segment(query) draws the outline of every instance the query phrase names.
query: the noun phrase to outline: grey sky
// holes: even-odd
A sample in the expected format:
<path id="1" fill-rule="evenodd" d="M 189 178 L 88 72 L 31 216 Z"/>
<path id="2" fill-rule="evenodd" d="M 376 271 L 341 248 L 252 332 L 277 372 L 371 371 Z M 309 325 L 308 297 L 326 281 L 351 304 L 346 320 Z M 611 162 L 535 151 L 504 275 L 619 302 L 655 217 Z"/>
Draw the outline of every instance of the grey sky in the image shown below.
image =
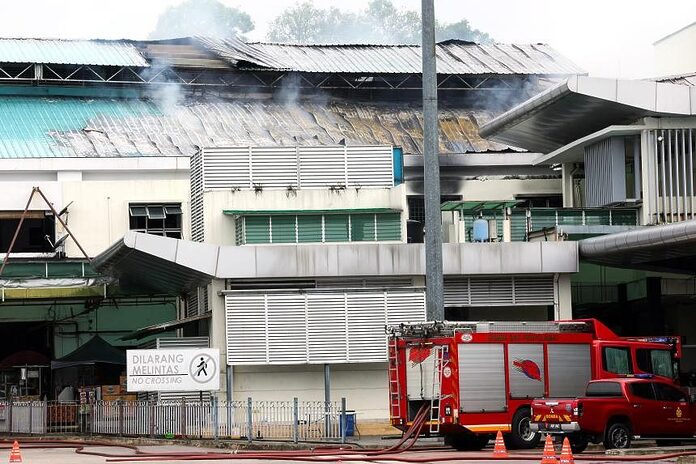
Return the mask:
<path id="1" fill-rule="evenodd" d="M 473 26 L 491 34 L 498 42 L 527 43 L 546 42 L 594 75 L 599 76 L 634 78 L 654 75 L 652 42 L 696 20 L 696 0 L 589 0 L 577 1 L 555 0 L 436 0 L 436 17 L 445 22 L 452 22 L 466 17 Z M 0 0 L 0 35 L 7 37 L 95 38 L 123 38 L 144 39 L 155 26 L 158 16 L 164 9 L 184 0 L 34 0 L 27 2 Z M 257 27 L 250 37 L 255 40 L 263 40 L 268 29 L 268 22 L 286 7 L 295 4 L 298 0 L 221 0 L 226 4 L 243 9 L 251 15 Z M 324 7 L 334 5 L 345 9 L 360 10 L 369 0 L 315 0 L 315 5 Z M 420 9 L 420 0 L 394 0 L 395 4 L 410 9 Z"/>

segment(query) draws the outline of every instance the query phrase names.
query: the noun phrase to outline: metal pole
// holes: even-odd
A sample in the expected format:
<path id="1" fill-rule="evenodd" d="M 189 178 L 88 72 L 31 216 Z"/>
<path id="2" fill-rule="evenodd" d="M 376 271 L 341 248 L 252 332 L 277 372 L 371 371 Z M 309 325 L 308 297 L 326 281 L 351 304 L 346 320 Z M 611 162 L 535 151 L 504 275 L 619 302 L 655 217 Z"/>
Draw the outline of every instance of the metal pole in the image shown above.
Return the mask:
<path id="1" fill-rule="evenodd" d="M 442 245 L 442 232 L 440 202 L 440 184 L 438 130 L 437 99 L 437 82 L 434 26 L 435 22 L 434 11 L 434 0 L 422 0 L 422 60 L 423 120 L 424 142 L 423 146 L 424 166 L 425 241 L 426 267 L 426 305 L 427 321 L 444 321 L 443 284 Z"/>
<path id="2" fill-rule="evenodd" d="M 232 366 L 227 365 L 226 368 L 226 402 L 227 414 L 226 418 L 227 426 L 227 431 L 228 437 L 231 433 L 232 427 L 232 417 L 233 409 L 232 411 L 233 391 L 233 370 Z"/>
<path id="3" fill-rule="evenodd" d="M 252 398 L 248 396 L 247 403 L 247 438 L 250 443 L 253 439 L 253 423 Z"/>
<path id="4" fill-rule="evenodd" d="M 346 437 L 347 433 L 346 428 L 347 425 L 346 420 L 346 398 L 342 396 L 341 401 L 341 443 L 345 443 L 346 441 Z"/>
<path id="5" fill-rule="evenodd" d="M 330 435 L 330 403 L 331 399 L 330 394 L 331 381 L 330 376 L 330 364 L 324 364 L 324 404 L 325 438 L 328 438 Z"/>
<path id="6" fill-rule="evenodd" d="M 293 400 L 293 442 L 298 444 L 299 438 L 299 414 L 298 399 L 296 396 Z"/>

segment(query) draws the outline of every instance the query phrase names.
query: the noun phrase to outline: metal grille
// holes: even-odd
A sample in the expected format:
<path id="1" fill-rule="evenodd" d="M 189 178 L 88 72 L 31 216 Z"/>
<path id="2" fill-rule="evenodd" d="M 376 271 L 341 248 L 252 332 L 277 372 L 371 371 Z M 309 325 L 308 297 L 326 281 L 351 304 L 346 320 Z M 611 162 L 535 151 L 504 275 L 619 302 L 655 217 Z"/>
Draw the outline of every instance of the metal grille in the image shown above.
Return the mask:
<path id="1" fill-rule="evenodd" d="M 344 188 L 359 187 L 389 188 L 394 186 L 393 165 L 393 150 L 391 146 L 323 146 L 321 147 L 251 147 L 207 148 L 202 151 L 203 190 L 256 189 Z"/>
<path id="2" fill-rule="evenodd" d="M 444 295 L 445 305 L 451 307 L 481 306 L 542 305 L 553 305 L 555 300 L 554 283 L 553 276 L 517 276 L 495 277 L 464 277 L 446 278 L 444 284 Z"/>
<path id="3" fill-rule="evenodd" d="M 644 201 L 654 222 L 676 222 L 696 218 L 696 199 L 694 187 L 694 151 L 696 151 L 696 137 L 693 129 L 650 130 L 647 136 L 647 144 L 649 152 L 648 170 L 650 179 L 644 193 Z"/>
<path id="4" fill-rule="evenodd" d="M 423 322 L 425 318 L 425 299 L 423 290 L 406 291 L 393 289 L 382 291 L 338 291 L 297 293 L 247 294 L 243 292 L 229 292 L 225 297 L 227 329 L 227 362 L 231 365 L 286 364 L 295 363 L 381 362 L 386 360 L 386 342 L 385 325 L 406 322 Z"/>
<path id="5" fill-rule="evenodd" d="M 193 241 L 200 242 L 204 242 L 204 227 L 203 182 L 203 176 L 202 151 L 198 151 L 191 159 L 190 173 L 191 209 L 191 236 Z"/>

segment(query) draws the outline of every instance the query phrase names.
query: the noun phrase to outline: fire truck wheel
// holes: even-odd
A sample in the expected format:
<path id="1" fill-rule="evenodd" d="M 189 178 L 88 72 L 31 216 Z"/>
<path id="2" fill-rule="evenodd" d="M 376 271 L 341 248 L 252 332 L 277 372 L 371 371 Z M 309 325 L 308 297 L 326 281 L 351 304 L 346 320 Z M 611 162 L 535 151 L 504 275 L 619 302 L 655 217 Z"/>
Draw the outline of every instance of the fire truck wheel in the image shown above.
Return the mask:
<path id="1" fill-rule="evenodd" d="M 608 427 L 606 431 L 603 443 L 605 449 L 625 449 L 630 448 L 632 437 L 630 427 L 626 422 L 615 422 Z"/>
<path id="2" fill-rule="evenodd" d="M 521 407 L 513 416 L 511 433 L 506 436 L 508 447 L 519 449 L 530 449 L 534 448 L 539 444 L 541 436 L 538 432 L 532 432 L 530 426 L 531 413 L 529 407 Z"/>

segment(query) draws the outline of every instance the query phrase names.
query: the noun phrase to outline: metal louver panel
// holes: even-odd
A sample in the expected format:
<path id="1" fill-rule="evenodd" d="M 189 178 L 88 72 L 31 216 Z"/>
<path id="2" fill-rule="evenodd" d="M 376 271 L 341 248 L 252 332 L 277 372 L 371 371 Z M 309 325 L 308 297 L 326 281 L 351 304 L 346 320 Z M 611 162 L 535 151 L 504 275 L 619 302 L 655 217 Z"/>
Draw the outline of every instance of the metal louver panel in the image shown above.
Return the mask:
<path id="1" fill-rule="evenodd" d="M 345 297 L 343 294 L 309 294 L 307 298 L 307 321 L 308 345 L 308 356 L 312 361 L 322 363 L 344 362 L 347 348 Z"/>
<path id="2" fill-rule="evenodd" d="M 227 330 L 227 363 L 233 365 L 359 362 L 381 362 L 386 360 L 386 342 L 385 325 L 406 322 L 425 322 L 425 300 L 423 290 L 409 291 L 392 290 L 386 291 L 343 291 L 327 292 L 323 291 L 287 292 L 253 295 L 243 292 L 231 292 L 225 295 Z"/>
<path id="3" fill-rule="evenodd" d="M 544 352 L 542 344 L 508 344 L 508 366 L 510 390 L 510 396 L 513 398 L 534 398 L 543 396 L 544 392 Z"/>
<path id="4" fill-rule="evenodd" d="M 348 319 L 347 323 L 348 337 L 348 362 L 369 361 L 377 359 L 384 359 L 386 355 L 385 333 L 384 328 L 386 324 L 385 303 L 385 293 L 357 293 L 355 294 L 348 294 L 346 298 Z"/>
<path id="5" fill-rule="evenodd" d="M 369 278 L 371 279 L 355 278 L 327 279 L 317 279 L 316 284 L 317 288 L 374 288 L 412 287 L 413 287 L 413 279 L 409 277 L 384 277 L 382 278 Z"/>
<path id="6" fill-rule="evenodd" d="M 191 218 L 191 236 L 193 241 L 201 242 L 204 241 L 204 213 L 203 180 L 202 151 L 198 151 L 191 159 L 190 174 Z"/>
<path id="7" fill-rule="evenodd" d="M 197 316 L 199 313 L 198 305 L 199 307 L 198 295 L 197 288 L 188 294 L 186 300 L 185 317 L 190 317 Z"/>
<path id="8" fill-rule="evenodd" d="M 228 364 L 267 364 L 267 327 L 265 303 L 265 296 L 261 295 L 247 296 L 235 295 L 225 297 L 227 356 Z"/>
<path id="9" fill-rule="evenodd" d="M 347 179 L 348 185 L 381 187 L 389 184 L 393 182 L 393 156 L 391 147 L 364 147 L 361 151 L 348 151 L 347 162 Z"/>
<path id="10" fill-rule="evenodd" d="M 270 295 L 266 297 L 267 319 L 268 359 L 270 363 L 285 364 L 304 363 L 308 360 L 306 354 L 307 348 L 305 309 L 305 297 L 301 295 Z"/>
<path id="11" fill-rule="evenodd" d="M 576 397 L 583 394 L 585 387 L 589 381 L 591 375 L 590 368 L 591 364 L 590 355 L 590 346 L 587 344 L 549 344 L 547 348 L 548 352 L 549 392 L 549 397 Z"/>
<path id="12" fill-rule="evenodd" d="M 458 344 L 458 350 L 460 394 L 460 407 L 463 412 L 504 411 L 506 404 L 505 372 L 504 363 L 504 353 L 502 344 Z"/>
<path id="13" fill-rule="evenodd" d="M 254 187 L 251 178 L 251 165 L 249 159 L 250 147 L 237 147 L 222 150 L 216 149 L 215 150 L 207 149 L 203 150 L 203 165 L 204 179 L 203 186 L 204 190 L 219 189 L 246 189 Z"/>
<path id="14" fill-rule="evenodd" d="M 546 305 L 554 305 L 555 283 L 552 275 L 546 276 L 469 277 L 457 278 L 446 278 L 444 282 L 444 295 L 445 305 L 449 307 L 479 306 Z"/>
<path id="15" fill-rule="evenodd" d="M 303 147 L 300 151 L 299 155 L 300 163 L 300 184 L 301 188 L 321 188 L 346 185 L 346 147 Z"/>
<path id="16" fill-rule="evenodd" d="M 202 189 L 208 190 L 251 189 L 255 188 L 286 189 L 366 187 L 367 188 L 388 188 L 394 186 L 393 159 L 393 148 L 389 146 L 318 146 L 314 147 L 250 147 L 206 148 L 201 154 Z"/>

